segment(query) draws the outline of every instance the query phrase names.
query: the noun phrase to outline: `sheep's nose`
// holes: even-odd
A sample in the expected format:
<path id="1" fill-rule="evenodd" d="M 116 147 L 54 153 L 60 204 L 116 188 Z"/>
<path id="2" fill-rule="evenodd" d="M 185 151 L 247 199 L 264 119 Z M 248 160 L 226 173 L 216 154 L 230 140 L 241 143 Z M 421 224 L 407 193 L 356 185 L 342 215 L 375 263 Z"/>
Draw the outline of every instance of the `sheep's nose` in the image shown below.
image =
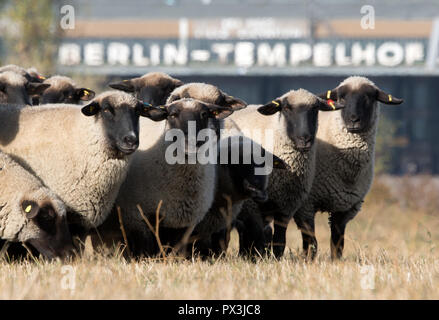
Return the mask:
<path id="1" fill-rule="evenodd" d="M 124 144 L 125 144 L 130 147 L 134 147 L 134 146 L 138 145 L 139 141 L 138 142 L 138 137 L 133 133 L 128 133 L 123 139 Z"/>
<path id="2" fill-rule="evenodd" d="M 301 138 L 304 143 L 308 143 L 311 142 L 312 138 L 312 136 L 307 134 L 307 135 L 302 136 L 302 138 Z"/>
<path id="3" fill-rule="evenodd" d="M 359 116 L 355 114 L 351 114 L 353 115 L 350 115 L 350 120 L 353 122 L 359 122 L 360 120 Z"/>

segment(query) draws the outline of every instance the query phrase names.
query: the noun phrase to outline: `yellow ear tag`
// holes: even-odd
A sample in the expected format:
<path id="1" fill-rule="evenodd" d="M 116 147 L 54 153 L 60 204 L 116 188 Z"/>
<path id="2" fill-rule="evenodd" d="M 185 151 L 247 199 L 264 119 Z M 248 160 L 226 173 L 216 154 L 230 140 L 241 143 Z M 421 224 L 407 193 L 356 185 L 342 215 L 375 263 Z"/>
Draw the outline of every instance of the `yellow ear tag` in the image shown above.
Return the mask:
<path id="1" fill-rule="evenodd" d="M 93 112 L 94 108 L 95 107 L 91 105 L 90 107 L 89 105 L 89 112 Z"/>
<path id="2" fill-rule="evenodd" d="M 89 92 L 86 90 L 84 90 L 84 95 L 89 95 Z"/>
<path id="3" fill-rule="evenodd" d="M 329 101 L 329 105 L 333 108 L 334 111 L 336 109 L 334 104 L 335 103 L 331 101 L 330 103 Z"/>
<path id="4" fill-rule="evenodd" d="M 281 105 L 276 101 L 274 100 L 271 102 L 276 105 L 278 107 Z"/>
<path id="5" fill-rule="evenodd" d="M 331 94 L 331 90 L 328 90 L 327 93 L 327 99 L 330 99 Z"/>
<path id="6" fill-rule="evenodd" d="M 25 208 L 25 212 L 28 213 L 32 210 L 32 206 L 30 205 L 29 205 Z"/>
<path id="7" fill-rule="evenodd" d="M 392 102 L 392 96 L 389 94 L 388 96 L 389 102 Z"/>

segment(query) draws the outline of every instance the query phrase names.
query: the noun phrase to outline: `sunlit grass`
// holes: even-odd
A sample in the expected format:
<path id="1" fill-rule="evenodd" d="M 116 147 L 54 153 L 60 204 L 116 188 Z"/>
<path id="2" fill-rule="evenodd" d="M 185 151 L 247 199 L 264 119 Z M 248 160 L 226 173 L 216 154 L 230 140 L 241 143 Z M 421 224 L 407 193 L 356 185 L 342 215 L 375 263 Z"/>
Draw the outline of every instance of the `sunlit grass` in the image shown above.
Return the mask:
<path id="1" fill-rule="evenodd" d="M 397 199 L 392 199 L 389 193 L 385 196 L 378 183 L 367 200 L 361 213 L 348 226 L 343 261 L 332 262 L 329 257 L 329 233 L 326 214 L 318 214 L 316 221 L 316 232 L 319 243 L 319 254 L 314 263 L 307 263 L 300 256 L 301 240 L 300 235 L 294 224 L 289 226 L 287 242 L 288 247 L 285 257 L 278 261 L 271 259 L 260 260 L 255 263 L 237 257 L 237 244 L 236 233 L 232 234 L 232 243 L 225 258 L 212 261 L 169 259 L 165 262 L 152 259 L 144 259 L 140 261 L 127 261 L 122 258 L 120 249 L 109 255 L 102 253 L 86 254 L 83 258 L 70 261 L 71 269 L 58 261 L 48 262 L 41 259 L 18 262 L 0 261 L 0 299 L 245 299 L 439 299 L 439 256 L 438 252 L 439 234 L 439 216 L 424 208 L 415 209 L 411 206 L 402 206 Z M 74 279 L 74 290 L 68 289 L 69 279 Z M 68 278 L 72 269 L 75 273 L 72 278 Z M 367 278 L 371 273 L 373 278 Z"/>

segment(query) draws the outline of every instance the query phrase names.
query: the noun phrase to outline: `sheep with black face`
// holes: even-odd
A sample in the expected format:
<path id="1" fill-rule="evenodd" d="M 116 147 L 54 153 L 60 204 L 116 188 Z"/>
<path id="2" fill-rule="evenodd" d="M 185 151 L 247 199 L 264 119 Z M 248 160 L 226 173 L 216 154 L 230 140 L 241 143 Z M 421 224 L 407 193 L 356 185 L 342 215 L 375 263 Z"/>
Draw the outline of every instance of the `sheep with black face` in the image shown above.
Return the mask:
<path id="1" fill-rule="evenodd" d="M 273 251 L 276 256 L 282 255 L 285 245 L 285 233 L 288 223 L 307 196 L 310 191 L 315 172 L 315 160 L 316 148 L 314 142 L 317 129 L 319 111 L 335 111 L 343 106 L 335 102 L 328 105 L 326 101 L 303 89 L 298 90 L 292 90 L 278 98 L 262 106 L 250 106 L 245 110 L 232 115 L 226 122 L 226 128 L 252 132 L 255 128 L 260 134 L 252 136 L 255 141 L 285 162 L 289 169 L 281 171 L 274 171 L 270 178 L 268 190 L 269 196 L 268 202 L 259 208 L 255 203 L 250 200 L 246 201 L 243 206 L 243 215 L 248 215 L 260 211 L 268 222 L 274 217 Z M 252 248 L 243 249 L 242 251 L 252 251 Z M 273 139 L 269 139 L 271 134 L 273 134 Z"/>
<path id="2" fill-rule="evenodd" d="M 230 109 L 192 99 L 184 99 L 159 107 L 145 105 L 142 114 L 154 121 L 162 121 L 166 123 L 165 128 L 160 137 L 152 147 L 146 150 L 140 150 L 134 154 L 133 161 L 124 184 L 121 188 L 115 205 L 121 209 L 130 247 L 135 255 L 155 253 L 153 248 L 150 252 L 152 237 L 138 210 L 137 205 L 141 207 L 148 219 L 153 220 L 159 201 L 163 200 L 160 212 L 163 219 L 160 224 L 163 228 L 177 229 L 186 228 L 194 225 L 201 221 L 211 206 L 214 198 L 217 175 L 215 163 L 201 163 L 197 160 L 193 165 L 189 163 L 188 158 L 195 155 L 202 147 L 215 147 L 216 139 L 210 139 L 202 145 L 198 143 L 192 143 L 189 126 L 195 124 L 193 133 L 195 137 L 204 129 L 216 130 L 215 121 L 226 117 L 232 113 Z M 173 148 L 179 144 L 164 138 L 172 132 L 180 132 L 182 136 L 180 153 L 183 157 L 184 163 L 174 163 L 167 158 L 173 155 Z M 112 234 L 103 227 L 100 231 L 101 234 Z M 111 219 L 118 221 L 115 211 Z M 110 221 L 105 225 L 111 225 Z"/>
<path id="3" fill-rule="evenodd" d="M 203 256 L 213 254 L 217 256 L 226 251 L 231 230 L 235 223 L 245 200 L 252 199 L 257 203 L 264 203 L 268 198 L 268 185 L 269 177 L 273 169 L 286 169 L 285 162 L 265 150 L 249 138 L 242 136 L 237 136 L 221 139 L 218 146 L 218 183 L 213 204 L 209 211 L 204 218 L 195 228 L 191 236 L 194 248 L 189 248 L 191 253 L 194 249 Z M 246 225 L 239 228 L 241 243 L 245 242 L 249 232 L 257 234 L 257 225 Z M 264 240 L 255 243 L 259 250 L 263 251 Z"/>
<path id="4" fill-rule="evenodd" d="M 19 165 L 10 157 L 0 151 L 0 238 L 12 242 L 23 242 L 28 243 L 35 248 L 42 254 L 48 258 L 61 257 L 68 255 L 72 248 L 72 241 L 67 225 L 66 208 L 63 202 L 50 190 L 42 185 L 38 179 Z"/>
<path id="5" fill-rule="evenodd" d="M 110 91 L 101 94 L 85 106 L 58 104 L 21 108 L 11 105 L 6 105 L 0 108 L 0 149 L 14 156 L 21 165 L 30 170 L 61 198 L 68 208 L 70 225 L 78 232 L 85 232 L 90 228 L 98 226 L 106 219 L 113 205 L 120 187 L 126 176 L 132 153 L 139 147 L 139 116 L 142 110 L 142 104 L 131 95 L 118 91 Z"/>
<path id="6" fill-rule="evenodd" d="M 6 65 L 2 67 L 0 67 L 0 73 L 10 71 L 18 74 L 26 78 L 27 81 L 30 82 L 42 83 L 46 78 L 42 75 L 33 67 L 26 69 L 22 67 L 16 65 L 10 64 L 11 65 Z"/>
<path id="7" fill-rule="evenodd" d="M 94 98 L 95 94 L 93 90 L 86 88 L 79 87 L 71 78 L 63 76 L 56 75 L 44 80 L 44 84 L 50 85 L 50 87 L 41 94 L 39 98 L 39 104 L 59 103 L 74 104 L 78 104 L 82 101 L 88 101 Z"/>
<path id="8" fill-rule="evenodd" d="M 374 174 L 374 151 L 380 106 L 378 102 L 390 105 L 399 105 L 404 101 L 395 97 L 378 88 L 372 81 L 363 77 L 349 77 L 332 90 L 325 92 L 321 97 L 344 104 L 345 108 L 338 112 L 322 114 L 317 135 L 316 175 L 308 198 L 294 216 L 295 221 L 302 233 L 304 254 L 311 258 L 315 257 L 317 250 L 317 241 L 315 236 L 314 219 L 317 211 L 328 212 L 331 230 L 331 256 L 336 259 L 341 258 L 344 245 L 344 236 L 346 224 L 355 217 L 360 210 L 364 199 L 370 188 Z"/>
<path id="9" fill-rule="evenodd" d="M 179 80 L 172 77 L 165 73 L 159 72 L 151 72 L 139 77 L 109 84 L 111 88 L 131 93 L 137 98 L 142 101 L 150 104 L 156 106 L 165 104 L 168 97 L 175 89 L 184 84 Z"/>
<path id="10" fill-rule="evenodd" d="M 30 82 L 23 76 L 15 72 L 11 71 L 0 72 L 0 104 L 4 104 L 8 103 L 11 104 L 32 105 L 31 96 L 40 94 L 50 86 L 49 84 L 38 83 Z"/>

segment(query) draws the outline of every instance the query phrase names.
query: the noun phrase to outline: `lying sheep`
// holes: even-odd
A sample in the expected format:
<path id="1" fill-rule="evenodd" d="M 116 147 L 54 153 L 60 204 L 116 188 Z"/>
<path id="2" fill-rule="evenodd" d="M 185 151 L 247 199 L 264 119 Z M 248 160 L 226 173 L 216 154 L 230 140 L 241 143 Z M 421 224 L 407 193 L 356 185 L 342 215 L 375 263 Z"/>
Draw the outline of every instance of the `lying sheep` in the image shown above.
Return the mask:
<path id="1" fill-rule="evenodd" d="M 44 80 L 44 83 L 50 85 L 50 87 L 42 93 L 39 99 L 39 103 L 43 104 L 56 103 L 78 104 L 82 101 L 88 101 L 94 98 L 95 94 L 93 90 L 86 88 L 79 88 L 76 84 L 71 78 L 57 75 Z"/>
<path id="2" fill-rule="evenodd" d="M 11 103 L 9 104 L 14 104 L 31 105 L 31 96 L 40 94 L 50 86 L 49 84 L 38 83 L 30 82 L 23 76 L 15 72 L 11 71 L 0 72 L 0 104 Z"/>
<path id="3" fill-rule="evenodd" d="M 394 97 L 381 90 L 369 79 L 362 77 L 348 77 L 336 88 L 325 93 L 321 96 L 331 100 L 342 102 L 346 106 L 342 111 L 320 115 L 321 119 L 318 130 L 317 141 L 316 174 L 309 197 L 303 204 L 294 217 L 296 223 L 302 234 L 304 251 L 306 255 L 312 258 L 317 254 L 317 241 L 315 237 L 314 222 L 315 213 L 318 211 L 330 213 L 331 241 L 331 258 L 341 258 L 344 244 L 344 233 L 347 222 L 354 218 L 359 211 L 372 182 L 374 170 L 374 151 L 378 121 L 379 107 L 378 102 L 391 105 L 401 104 L 403 100 Z"/>
<path id="4" fill-rule="evenodd" d="M 195 155 L 200 146 L 198 142 L 192 151 L 189 145 L 189 123 L 193 121 L 197 124 L 193 133 L 197 136 L 201 130 L 209 128 L 215 130 L 214 121 L 226 117 L 232 113 L 230 109 L 192 99 L 182 99 L 158 108 L 150 106 L 145 106 L 149 118 L 154 121 L 166 121 L 166 128 L 162 135 L 152 147 L 146 150 L 140 150 L 135 153 L 129 172 L 116 201 L 116 206 L 120 207 L 128 239 L 129 246 L 135 255 L 152 254 L 145 249 L 150 246 L 151 235 L 137 207 L 139 205 L 148 219 L 153 220 L 160 201 L 162 200 L 162 205 L 160 213 L 163 218 L 160 225 L 166 228 L 178 229 L 192 226 L 201 221 L 213 202 L 216 183 L 216 165 L 209 163 L 203 164 L 198 161 L 194 164 L 189 163 L 188 158 Z M 175 143 L 171 141 L 165 141 L 165 135 L 172 129 L 178 129 L 184 134 L 182 154 L 185 163 L 173 163 L 169 161 L 170 151 Z M 214 143 L 216 139 L 210 139 L 204 145 L 208 146 Z M 107 234 L 112 231 L 100 229 L 101 234 Z M 141 130 L 148 130 L 147 126 Z M 113 221 L 117 219 L 113 214 Z"/>
<path id="5" fill-rule="evenodd" d="M 66 215 L 66 209 L 63 202 L 50 190 L 42 185 L 39 180 L 14 161 L 7 155 L 0 151 L 0 238 L 12 242 L 27 242 L 37 249 L 40 253 L 49 258 L 60 257 L 66 256 L 72 248 L 72 243 L 70 234 L 68 229 Z"/>
<path id="6" fill-rule="evenodd" d="M 192 234 L 195 250 L 199 252 L 203 257 L 211 253 L 217 256 L 226 251 L 230 232 L 233 223 L 236 219 L 242 207 L 244 201 L 251 198 L 257 203 L 261 203 L 266 201 L 268 197 L 267 190 L 270 171 L 265 174 L 261 174 L 256 171 L 256 167 L 262 169 L 265 165 L 280 169 L 286 169 L 284 162 L 277 157 L 268 153 L 262 148 L 258 146 L 250 139 L 242 136 L 224 138 L 220 141 L 218 149 L 218 183 L 214 201 L 211 208 L 204 218 L 195 228 Z M 244 234 L 249 228 L 254 228 L 257 226 L 251 225 L 240 227 L 242 237 L 246 238 Z M 227 157 L 222 165 L 220 159 L 224 153 Z M 264 161 L 271 157 L 271 164 Z M 257 159 L 257 157 L 263 157 L 263 159 Z M 258 249 L 262 250 L 261 245 Z"/>
<path id="7" fill-rule="evenodd" d="M 253 139 L 286 163 L 289 169 L 281 172 L 274 171 L 271 177 L 268 190 L 269 194 L 269 199 L 265 208 L 270 208 L 262 214 L 274 217 L 273 251 L 277 258 L 283 254 L 285 243 L 285 232 L 287 225 L 310 191 L 315 171 L 314 163 L 316 150 L 314 141 L 317 129 L 318 115 L 319 111 L 331 111 L 341 108 L 341 104 L 335 103 L 329 105 L 322 99 L 303 89 L 293 90 L 274 100 L 262 106 L 256 107 L 249 107 L 239 113 L 233 114 L 226 122 L 226 127 L 255 133 L 254 128 L 261 134 L 251 135 Z M 243 205 L 244 216 L 259 210 L 255 204 L 248 200 Z M 274 133 L 273 139 L 268 139 L 270 133 Z"/>
<path id="8" fill-rule="evenodd" d="M 26 69 L 16 65 L 11 64 L 1 67 L 0 68 L 0 73 L 4 72 L 9 71 L 20 74 L 21 76 L 25 77 L 28 82 L 31 82 L 42 83 L 46 78 L 43 76 L 33 67 Z"/>
<path id="9" fill-rule="evenodd" d="M 59 104 L 20 108 L 16 106 L 6 105 L 0 108 L 0 147 L 4 152 L 12 154 L 22 166 L 30 170 L 63 200 L 72 214 L 68 215 L 69 223 L 77 234 L 99 225 L 104 221 L 112 208 L 120 186 L 126 175 L 131 155 L 138 147 L 139 115 L 144 115 L 143 104 L 128 94 L 117 91 L 110 91 L 101 94 L 85 106 Z"/>

